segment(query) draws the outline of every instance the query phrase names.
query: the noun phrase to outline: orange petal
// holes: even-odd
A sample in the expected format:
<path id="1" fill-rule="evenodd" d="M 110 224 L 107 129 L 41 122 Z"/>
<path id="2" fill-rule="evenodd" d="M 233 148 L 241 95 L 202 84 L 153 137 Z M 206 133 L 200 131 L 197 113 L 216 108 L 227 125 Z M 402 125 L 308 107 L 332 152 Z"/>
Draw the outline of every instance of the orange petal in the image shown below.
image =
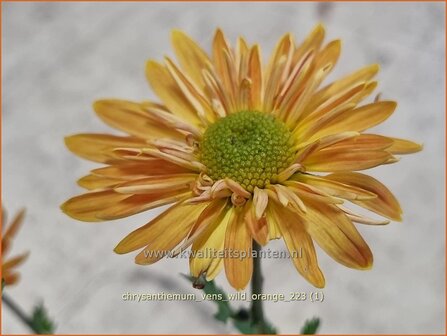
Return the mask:
<path id="1" fill-rule="evenodd" d="M 181 190 L 151 194 L 133 195 L 107 208 L 98 210 L 96 213 L 96 217 L 101 220 L 112 220 L 126 217 L 145 211 L 169 204 L 185 200 L 194 196 L 189 189 L 185 190 Z"/>
<path id="2" fill-rule="evenodd" d="M 149 140 L 161 138 L 166 138 L 175 139 L 183 141 L 184 135 L 174 129 L 167 127 L 163 124 L 152 119 L 148 115 L 142 108 L 140 104 L 129 101 L 113 99 L 115 100 L 100 100 L 94 103 L 94 109 L 98 116 L 106 123 L 112 127 L 125 132 L 129 134 L 140 138 Z"/>
<path id="3" fill-rule="evenodd" d="M 25 214 L 25 210 L 23 207 L 15 216 L 12 221 L 12 222 L 7 228 L 3 236 L 2 237 L 2 253 L 3 255 L 8 251 L 11 244 L 12 239 L 15 237 L 19 229 L 22 224 Z"/>
<path id="4" fill-rule="evenodd" d="M 263 246 L 267 244 L 269 239 L 267 223 L 265 216 L 262 216 L 260 219 L 256 218 L 255 208 L 251 199 L 246 202 L 244 209 L 244 219 L 248 229 L 251 235 L 256 242 Z"/>
<path id="5" fill-rule="evenodd" d="M 333 97 L 338 96 L 342 92 L 347 92 L 352 88 L 360 84 L 368 81 L 376 75 L 379 70 L 379 66 L 377 64 L 373 64 L 365 67 L 343 78 L 332 83 L 318 91 L 313 97 L 307 109 L 310 111 L 314 111 L 320 106 Z"/>
<path id="6" fill-rule="evenodd" d="M 224 260 L 225 272 L 230 285 L 237 290 L 242 290 L 247 286 L 251 278 L 253 269 L 252 250 L 252 239 L 244 222 L 242 208 L 235 208 L 236 213 L 233 219 L 227 228 L 225 236 L 225 251 L 231 254 L 225 257 Z"/>
<path id="7" fill-rule="evenodd" d="M 335 260 L 348 267 L 358 269 L 369 269 L 372 267 L 373 257 L 369 248 L 352 223 L 336 206 L 308 201 L 306 204 L 308 210 L 306 214 L 300 215 L 304 222 L 307 231 L 323 250 Z"/>
<path id="8" fill-rule="evenodd" d="M 132 137 L 124 137 L 102 134 L 79 134 L 71 136 L 65 138 L 65 143 L 68 149 L 77 155 L 85 159 L 102 163 L 111 163 L 120 161 L 114 153 L 113 154 L 114 149 L 122 147 L 129 148 L 143 148 L 148 146 L 145 141 Z"/>
<path id="9" fill-rule="evenodd" d="M 228 105 L 231 111 L 236 107 L 236 71 L 233 52 L 221 29 L 217 29 L 213 39 L 212 52 L 212 58 L 217 73 L 222 83 L 223 89 L 228 99 L 225 105 Z"/>
<path id="10" fill-rule="evenodd" d="M 220 269 L 222 262 L 222 255 L 218 255 L 223 252 L 226 231 L 229 224 L 233 220 L 234 214 L 234 207 L 229 207 L 228 210 L 220 220 L 215 222 L 206 229 L 196 240 L 193 244 L 191 249 L 190 266 L 191 275 L 194 277 L 199 277 L 202 273 L 206 273 L 207 279 L 211 279 L 217 274 Z"/>
<path id="11" fill-rule="evenodd" d="M 16 272 L 9 272 L 9 271 L 2 274 L 2 279 L 3 279 L 6 286 L 15 284 L 19 281 L 20 277 L 20 274 Z"/>
<path id="12" fill-rule="evenodd" d="M 299 216 L 295 213 L 277 204 L 272 204 L 271 208 L 278 224 L 285 242 L 289 251 L 290 256 L 297 270 L 305 279 L 318 288 L 323 288 L 325 284 L 325 279 L 319 267 L 313 242 L 309 234 L 307 233 L 303 223 Z"/>
<path id="13" fill-rule="evenodd" d="M 158 216 L 147 224 L 139 228 L 128 235 L 115 247 L 114 251 L 119 254 L 129 253 L 135 250 L 155 243 L 158 248 L 163 244 L 168 247 L 177 245 L 188 233 L 192 226 L 196 221 L 200 214 L 210 202 L 205 202 L 197 204 L 191 204 L 179 202 Z M 177 242 L 173 245 L 172 241 Z"/>
<path id="14" fill-rule="evenodd" d="M 179 30 L 173 30 L 171 35 L 171 39 L 172 43 L 176 56 L 180 63 L 182 67 L 186 72 L 194 81 L 198 85 L 202 88 L 205 86 L 202 75 L 202 69 L 207 68 L 206 64 L 211 61 L 210 60 L 207 55 L 199 45 L 185 33 Z"/>
<path id="15" fill-rule="evenodd" d="M 395 138 L 390 137 L 390 138 L 393 142 L 393 144 L 386 150 L 393 154 L 408 154 L 417 152 L 422 150 L 423 146 L 412 141 L 403 139 Z"/>
<path id="16" fill-rule="evenodd" d="M 200 121 L 194 109 L 185 97 L 175 81 L 169 73 L 166 67 L 154 61 L 148 61 L 146 65 L 146 76 L 152 88 L 157 95 L 172 113 L 195 126 L 200 126 Z"/>
<path id="17" fill-rule="evenodd" d="M 62 211 L 72 218 L 83 221 L 92 222 L 101 221 L 96 216 L 97 212 L 106 209 L 131 196 L 132 195 L 119 194 L 112 190 L 106 190 L 104 191 L 91 192 L 74 197 L 65 202 L 61 207 Z"/>
<path id="18" fill-rule="evenodd" d="M 346 184 L 328 179 L 324 177 L 321 177 L 308 174 L 298 174 L 294 176 L 294 180 L 298 181 L 311 186 L 316 187 L 320 191 L 321 191 L 325 194 L 335 197 L 339 197 L 350 200 L 367 199 L 371 199 L 377 197 L 375 193 L 354 186 L 349 184 Z"/>
<path id="19" fill-rule="evenodd" d="M 102 176 L 98 176 L 93 174 L 90 174 L 83 177 L 76 182 L 82 187 L 88 190 L 103 189 L 109 188 L 117 185 L 121 183 L 125 182 L 125 179 L 115 178 L 110 178 Z"/>
<path id="20" fill-rule="evenodd" d="M 171 174 L 167 175 L 164 175 L 148 177 L 127 182 L 121 184 L 115 187 L 114 190 L 119 193 L 130 194 L 145 194 L 160 193 L 172 191 L 190 189 L 192 184 L 198 176 L 198 174 Z"/>
<path id="21" fill-rule="evenodd" d="M 401 221 L 402 210 L 396 198 L 387 187 L 375 179 L 367 175 L 359 173 L 349 172 L 340 173 L 331 174 L 325 177 L 326 179 L 353 186 L 367 191 L 376 194 L 377 198 L 366 200 L 353 200 L 353 203 L 393 220 Z"/>
<path id="22" fill-rule="evenodd" d="M 178 174 L 191 172 L 189 169 L 176 165 L 168 161 L 158 158 L 152 158 L 141 163 L 127 163 L 94 169 L 91 173 L 98 176 L 105 176 L 103 177 L 122 179 L 120 178 L 130 179 L 143 178 L 149 176 L 154 176 L 170 174 Z"/>
<path id="23" fill-rule="evenodd" d="M 395 102 L 389 101 L 381 101 L 379 102 L 369 104 L 353 109 L 341 111 L 337 116 L 332 119 L 325 125 L 321 125 L 321 129 L 315 132 L 311 137 L 311 139 L 317 139 L 324 136 L 349 131 L 356 131 L 360 132 L 377 125 L 386 120 L 394 111 L 397 105 Z"/>
<path id="24" fill-rule="evenodd" d="M 362 170 L 372 168 L 387 162 L 392 156 L 389 152 L 374 150 L 364 150 L 346 151 L 342 149 L 333 148 L 335 149 L 328 149 L 319 151 L 311 154 L 301 163 L 305 168 L 306 171 L 329 172 L 343 171 Z"/>
<path id="25" fill-rule="evenodd" d="M 392 139 L 387 137 L 373 134 L 360 134 L 360 135 L 343 140 L 327 148 L 335 149 L 336 148 L 341 150 L 342 149 L 346 151 L 357 150 L 382 150 L 386 149 L 390 153 L 389 148 L 393 143 Z"/>
<path id="26" fill-rule="evenodd" d="M 28 258 L 29 254 L 29 252 L 28 252 L 12 258 L 2 264 L 2 272 L 5 272 L 3 271 L 8 270 L 20 265 L 21 264 Z"/>
<path id="27" fill-rule="evenodd" d="M 248 76 L 251 80 L 250 95 L 251 99 L 249 105 L 250 109 L 255 110 L 259 110 L 263 103 L 263 93 L 264 95 L 263 86 L 263 81 L 262 64 L 259 45 L 252 46 L 249 57 Z"/>

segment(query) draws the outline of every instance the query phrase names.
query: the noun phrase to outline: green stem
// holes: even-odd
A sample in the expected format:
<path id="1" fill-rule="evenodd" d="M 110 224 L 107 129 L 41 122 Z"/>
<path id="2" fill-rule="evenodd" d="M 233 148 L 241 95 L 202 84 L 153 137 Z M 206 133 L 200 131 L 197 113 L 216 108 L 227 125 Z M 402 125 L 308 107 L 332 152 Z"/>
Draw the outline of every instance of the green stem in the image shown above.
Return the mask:
<path id="1" fill-rule="evenodd" d="M 5 305 L 9 307 L 20 320 L 30 328 L 33 332 L 38 333 L 37 329 L 36 331 L 35 329 L 31 319 L 27 316 L 19 306 L 14 302 L 12 298 L 10 298 L 7 294 L 3 293 L 2 294 L 2 300 Z"/>
<path id="2" fill-rule="evenodd" d="M 252 294 L 262 294 L 262 290 L 263 280 L 261 269 L 261 258 L 260 253 L 262 248 L 257 242 L 253 241 L 253 251 L 255 251 L 253 259 L 253 272 L 251 284 L 252 286 Z M 269 333 L 268 332 L 267 324 L 264 316 L 263 307 L 263 301 L 258 299 L 256 300 L 252 299 L 251 312 L 252 324 L 257 330 L 261 334 Z"/>

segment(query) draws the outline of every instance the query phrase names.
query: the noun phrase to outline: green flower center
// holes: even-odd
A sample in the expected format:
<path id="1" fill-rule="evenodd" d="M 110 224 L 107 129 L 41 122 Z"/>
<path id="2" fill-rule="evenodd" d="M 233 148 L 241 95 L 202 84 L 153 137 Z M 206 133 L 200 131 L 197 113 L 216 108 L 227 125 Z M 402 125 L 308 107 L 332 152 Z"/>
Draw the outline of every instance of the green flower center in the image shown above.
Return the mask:
<path id="1" fill-rule="evenodd" d="M 207 173 L 214 181 L 225 178 L 230 178 L 238 182 L 248 191 L 252 192 L 255 186 L 262 188 L 271 183 L 275 183 L 279 172 L 291 165 L 294 155 L 291 133 L 283 122 L 268 114 L 255 111 L 242 111 L 218 120 L 205 131 L 200 147 L 201 162 L 207 167 Z"/>

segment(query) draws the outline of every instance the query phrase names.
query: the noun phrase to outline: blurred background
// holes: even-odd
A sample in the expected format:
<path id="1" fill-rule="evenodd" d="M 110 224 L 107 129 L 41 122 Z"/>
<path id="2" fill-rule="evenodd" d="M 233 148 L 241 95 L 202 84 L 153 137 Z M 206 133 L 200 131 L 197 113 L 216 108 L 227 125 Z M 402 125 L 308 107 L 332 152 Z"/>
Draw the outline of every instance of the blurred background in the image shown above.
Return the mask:
<path id="1" fill-rule="evenodd" d="M 379 88 L 383 98 L 399 101 L 397 112 L 375 132 L 412 139 L 425 145 L 423 152 L 403 158 L 398 164 L 380 167 L 367 172 L 389 186 L 401 202 L 405 221 L 382 227 L 358 226 L 373 251 L 376 264 L 371 271 L 363 272 L 348 269 L 334 262 L 319 249 L 319 261 L 327 280 L 324 303 L 298 302 L 265 302 L 265 309 L 269 319 L 283 333 L 298 333 L 305 320 L 316 315 L 322 319 L 321 333 L 445 333 L 445 221 L 444 214 L 445 128 L 445 9 L 443 3 L 2 3 L 2 200 L 10 219 L 20 207 L 28 208 L 24 225 L 13 246 L 14 254 L 28 250 L 32 253 L 21 269 L 21 283 L 6 290 L 27 311 L 43 299 L 59 333 L 232 333 L 234 329 L 213 320 L 214 306 L 213 302 L 123 302 L 122 293 L 198 293 L 179 274 L 188 272 L 188 260 L 164 260 L 154 265 L 145 267 L 134 265 L 132 255 L 117 256 L 111 250 L 126 234 L 145 223 L 161 210 L 154 210 L 126 219 L 103 223 L 82 223 L 65 216 L 58 207 L 66 199 L 82 192 L 74 181 L 98 165 L 77 158 L 64 147 L 63 136 L 82 132 L 115 133 L 96 118 L 90 105 L 98 98 L 116 97 L 133 100 L 155 99 L 145 80 L 144 69 L 146 59 L 153 58 L 159 60 L 166 54 L 173 56 L 170 41 L 170 29 L 179 28 L 192 35 L 208 52 L 215 27 L 221 27 L 233 43 L 238 35 L 244 35 L 248 41 L 261 43 L 265 60 L 279 38 L 286 32 L 292 32 L 299 42 L 319 22 L 325 23 L 328 39 L 341 38 L 344 44 L 340 61 L 328 80 L 332 80 L 370 63 L 380 63 Z M 263 260 L 266 293 L 287 293 L 313 290 L 297 273 L 289 259 Z M 7 308 L 2 308 L 3 334 L 29 332 Z M 225 276 L 221 273 L 216 282 L 230 292 Z M 269 246 L 280 251 L 286 249 L 281 241 Z"/>

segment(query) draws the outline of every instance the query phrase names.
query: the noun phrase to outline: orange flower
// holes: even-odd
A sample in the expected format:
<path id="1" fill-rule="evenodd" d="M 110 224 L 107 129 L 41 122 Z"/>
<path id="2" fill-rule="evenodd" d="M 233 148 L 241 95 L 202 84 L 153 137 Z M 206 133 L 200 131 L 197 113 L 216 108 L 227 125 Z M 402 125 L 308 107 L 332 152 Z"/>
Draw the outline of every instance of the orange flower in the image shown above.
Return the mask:
<path id="1" fill-rule="evenodd" d="M 83 158 L 105 164 L 79 180 L 79 184 L 90 191 L 67 201 L 62 207 L 64 212 L 76 219 L 94 222 L 122 218 L 166 204 L 174 204 L 168 210 L 124 238 L 114 250 L 121 254 L 143 249 L 136 257 L 137 264 L 153 264 L 170 251 L 175 255 L 191 246 L 190 268 L 192 276 L 206 275 L 207 280 L 213 279 L 224 266 L 229 283 L 236 289 L 246 288 L 252 273 L 252 248 L 253 240 L 264 246 L 271 239 L 283 238 L 299 273 L 315 286 L 323 288 L 325 281 L 318 265 L 313 240 L 340 264 L 357 269 L 370 269 L 373 261 L 372 253 L 353 223 L 380 225 L 389 221 L 369 219 L 346 208 L 342 204 L 348 201 L 392 220 L 401 221 L 401 209 L 396 199 L 385 186 L 373 178 L 355 171 L 396 162 L 395 154 L 406 154 L 419 151 L 421 146 L 407 140 L 365 133 L 370 128 L 386 120 L 397 106 L 394 101 L 380 101 L 359 105 L 375 88 L 378 83 L 372 79 L 378 71 L 378 65 L 370 65 L 320 89 L 321 84 L 333 68 L 340 54 L 340 40 L 323 45 L 324 29 L 320 25 L 298 46 L 289 33 L 282 37 L 265 68 L 261 60 L 260 48 L 239 38 L 235 48 L 231 47 L 221 30 L 217 30 L 212 44 L 212 55 L 208 56 L 191 38 L 179 31 L 174 31 L 171 38 L 180 66 L 166 56 L 163 64 L 149 60 L 146 69 L 147 80 L 162 102 L 135 102 L 111 99 L 94 103 L 94 110 L 105 123 L 129 135 L 79 134 L 66 138 L 67 148 Z"/>
<path id="2" fill-rule="evenodd" d="M 13 239 L 17 233 L 20 227 L 24 217 L 25 211 L 23 208 L 15 217 L 12 222 L 8 227 L 5 232 L 2 238 L 2 279 L 5 285 L 12 285 L 18 282 L 20 276 L 18 272 L 16 271 L 16 267 L 24 262 L 28 256 L 28 252 L 22 254 L 5 261 L 4 258 L 8 253 L 11 247 Z"/>

